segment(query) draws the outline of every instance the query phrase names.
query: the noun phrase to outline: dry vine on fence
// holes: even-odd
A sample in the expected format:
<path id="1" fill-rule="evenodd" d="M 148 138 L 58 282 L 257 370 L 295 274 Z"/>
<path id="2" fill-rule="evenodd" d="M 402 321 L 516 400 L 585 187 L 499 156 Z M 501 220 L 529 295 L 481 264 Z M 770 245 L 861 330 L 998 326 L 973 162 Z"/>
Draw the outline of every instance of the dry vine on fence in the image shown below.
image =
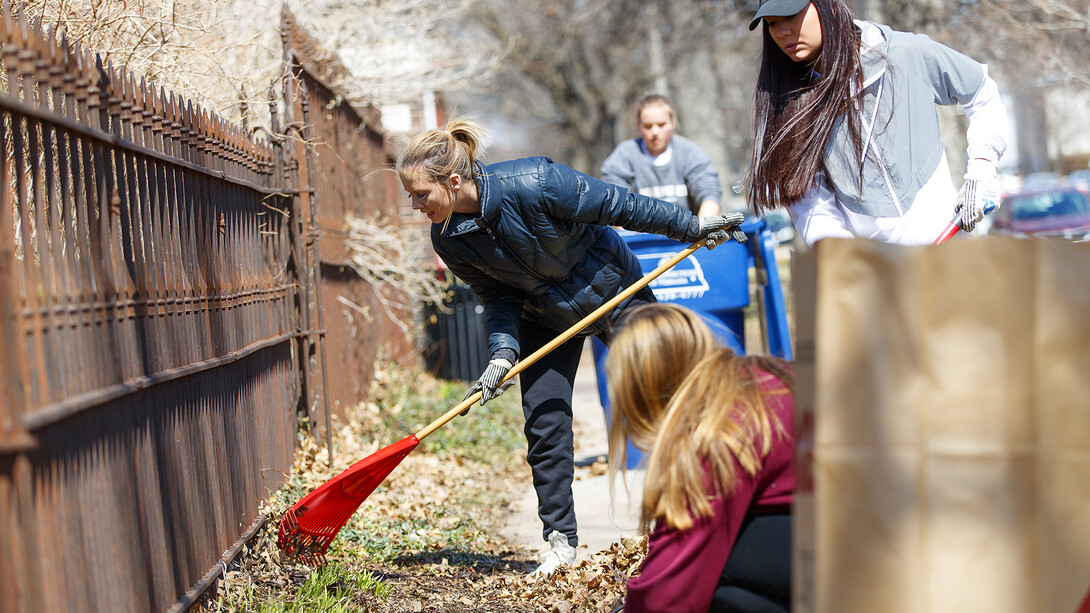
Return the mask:
<path id="1" fill-rule="evenodd" d="M 393 321 L 400 324 L 400 320 L 393 316 L 393 310 L 411 310 L 415 303 L 434 305 L 442 309 L 447 292 L 443 284 L 436 276 L 433 270 L 426 270 L 413 261 L 412 256 L 406 248 L 406 242 L 396 227 L 383 225 L 381 219 L 368 220 L 349 215 L 346 219 L 347 236 L 344 241 L 349 253 L 349 265 L 359 276 L 372 284 L 376 289 L 376 296 Z"/>

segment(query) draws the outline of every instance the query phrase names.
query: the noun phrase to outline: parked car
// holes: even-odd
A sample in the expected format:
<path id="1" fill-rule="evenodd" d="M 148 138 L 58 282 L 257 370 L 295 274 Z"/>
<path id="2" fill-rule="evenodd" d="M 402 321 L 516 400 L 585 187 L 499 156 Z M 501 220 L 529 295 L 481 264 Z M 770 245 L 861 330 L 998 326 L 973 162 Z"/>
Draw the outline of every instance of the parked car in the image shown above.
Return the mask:
<path id="1" fill-rule="evenodd" d="M 1056 186 L 1063 183 L 1063 179 L 1058 173 L 1050 171 L 1040 171 L 1030 173 L 1024 177 L 1021 188 L 1025 189 Z"/>
<path id="2" fill-rule="evenodd" d="M 1085 170 L 1077 170 L 1070 173 L 1067 178 L 1068 184 L 1073 187 L 1086 194 L 1090 193 L 1090 169 Z"/>
<path id="3" fill-rule="evenodd" d="M 1003 195 L 1000 209 L 995 212 L 990 232 L 1023 236 L 1036 236 L 1067 239 L 1079 242 L 1090 240 L 1090 206 L 1085 195 L 1073 187 L 1062 185 L 1045 186 Z"/>
<path id="4" fill-rule="evenodd" d="M 791 243 L 795 236 L 795 230 L 788 214 L 781 210 L 776 210 L 765 213 L 765 218 L 774 241 L 776 245 L 781 245 Z"/>

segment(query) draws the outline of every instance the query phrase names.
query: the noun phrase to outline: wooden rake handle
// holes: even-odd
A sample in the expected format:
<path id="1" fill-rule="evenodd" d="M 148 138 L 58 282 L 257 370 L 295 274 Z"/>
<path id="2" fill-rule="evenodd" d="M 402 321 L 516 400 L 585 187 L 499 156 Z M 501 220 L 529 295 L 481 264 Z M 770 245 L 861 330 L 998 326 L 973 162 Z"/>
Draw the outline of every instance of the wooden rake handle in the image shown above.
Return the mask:
<path id="1" fill-rule="evenodd" d="M 565 342 L 625 300 L 648 285 L 653 280 L 704 246 L 705 241 L 701 240 L 682 250 L 605 303 L 547 344 L 524 359 L 517 362 L 500 383 L 510 380 L 523 370 L 554 349 Z M 414 435 L 420 441 L 464 411 L 481 398 L 482 392 L 478 391 Z"/>

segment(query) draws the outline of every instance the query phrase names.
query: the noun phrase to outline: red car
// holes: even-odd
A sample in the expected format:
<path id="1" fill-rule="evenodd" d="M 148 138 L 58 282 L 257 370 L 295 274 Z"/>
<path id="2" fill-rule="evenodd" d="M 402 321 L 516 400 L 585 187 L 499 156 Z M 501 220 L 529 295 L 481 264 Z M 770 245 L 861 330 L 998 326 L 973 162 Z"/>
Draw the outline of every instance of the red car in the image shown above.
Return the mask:
<path id="1" fill-rule="evenodd" d="M 996 213 L 990 232 L 1023 236 L 1035 236 L 1065 239 L 1080 242 L 1090 240 L 1090 205 L 1085 194 L 1074 188 L 1062 184 L 1025 190 L 1003 195 L 1000 209 Z"/>

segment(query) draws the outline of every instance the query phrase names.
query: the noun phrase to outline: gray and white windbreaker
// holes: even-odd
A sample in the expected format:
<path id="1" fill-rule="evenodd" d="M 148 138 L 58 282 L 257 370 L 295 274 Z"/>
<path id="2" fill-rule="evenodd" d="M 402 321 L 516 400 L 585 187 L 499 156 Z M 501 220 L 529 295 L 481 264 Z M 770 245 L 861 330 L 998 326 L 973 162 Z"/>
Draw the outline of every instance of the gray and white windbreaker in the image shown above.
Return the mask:
<path id="1" fill-rule="evenodd" d="M 825 172 L 819 173 L 811 190 L 788 210 L 800 235 L 810 246 L 820 238 L 857 236 L 899 244 L 930 244 L 952 218 L 957 192 L 952 182 L 940 134 L 936 104 L 962 106 L 969 118 L 967 137 L 969 158 L 981 158 L 997 163 L 1006 148 L 1009 123 L 995 83 L 988 75 L 986 66 L 923 35 L 893 31 L 887 26 L 856 20 L 862 32 L 861 59 L 864 77 L 861 114 L 863 143 L 861 185 L 860 160 L 851 144 L 849 129 L 843 118 L 835 125 L 825 148 Z"/>

